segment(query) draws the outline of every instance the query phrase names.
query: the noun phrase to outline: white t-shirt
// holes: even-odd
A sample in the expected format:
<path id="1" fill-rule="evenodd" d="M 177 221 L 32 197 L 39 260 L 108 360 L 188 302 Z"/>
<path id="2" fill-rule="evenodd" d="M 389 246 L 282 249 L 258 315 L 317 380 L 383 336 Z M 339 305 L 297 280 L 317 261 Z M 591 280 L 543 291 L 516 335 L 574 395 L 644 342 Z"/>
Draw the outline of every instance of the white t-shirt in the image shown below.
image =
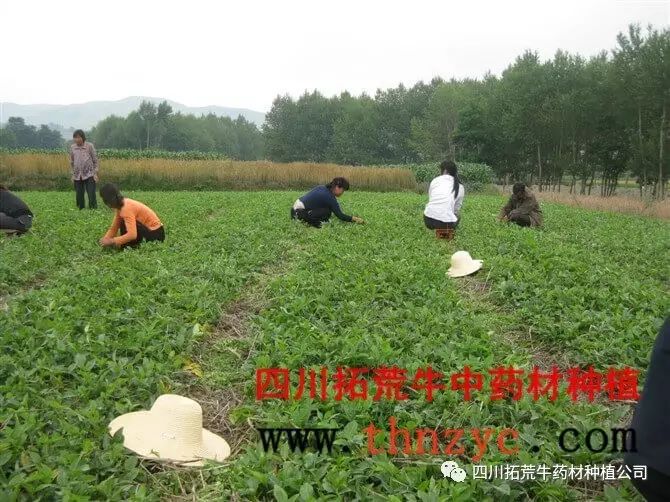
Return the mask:
<path id="1" fill-rule="evenodd" d="M 454 179 L 451 175 L 445 174 L 437 177 L 432 180 L 430 184 L 428 193 L 429 199 L 424 211 L 425 216 L 443 222 L 456 222 L 463 202 L 464 194 L 464 187 L 460 183 L 457 197 L 455 199 L 453 191 Z"/>

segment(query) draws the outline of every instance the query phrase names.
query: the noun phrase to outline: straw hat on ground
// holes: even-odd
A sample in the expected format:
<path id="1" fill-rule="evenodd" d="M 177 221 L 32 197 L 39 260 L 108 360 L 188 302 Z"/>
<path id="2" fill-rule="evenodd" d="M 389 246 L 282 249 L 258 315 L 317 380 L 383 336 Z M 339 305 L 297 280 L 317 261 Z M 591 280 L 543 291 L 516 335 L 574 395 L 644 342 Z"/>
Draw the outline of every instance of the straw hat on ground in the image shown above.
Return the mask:
<path id="1" fill-rule="evenodd" d="M 165 394 L 158 397 L 149 411 L 142 411 L 127 413 L 116 418 L 108 425 L 111 436 L 122 428 L 124 446 L 145 458 L 191 466 L 200 466 L 204 464 L 203 459 L 222 461 L 230 455 L 230 446 L 222 437 L 202 428 L 202 408 L 196 401 L 175 394 Z"/>
<path id="2" fill-rule="evenodd" d="M 447 273 L 451 277 L 460 277 L 472 274 L 482 267 L 483 261 L 481 260 L 474 260 L 467 251 L 458 251 L 451 256 L 451 266 Z"/>

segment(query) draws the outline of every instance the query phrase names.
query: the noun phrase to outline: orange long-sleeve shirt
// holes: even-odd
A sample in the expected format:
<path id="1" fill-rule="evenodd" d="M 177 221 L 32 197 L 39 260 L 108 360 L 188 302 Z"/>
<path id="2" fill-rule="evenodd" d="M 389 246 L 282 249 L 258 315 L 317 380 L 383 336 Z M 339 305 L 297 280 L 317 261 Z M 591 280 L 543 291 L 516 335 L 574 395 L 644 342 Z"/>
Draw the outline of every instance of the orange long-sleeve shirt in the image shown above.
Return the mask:
<path id="1" fill-rule="evenodd" d="M 130 198 L 123 197 L 123 206 L 117 210 L 112 224 L 105 235 L 108 238 L 113 238 L 116 245 L 122 245 L 137 238 L 137 228 L 136 221 L 142 224 L 150 230 L 157 230 L 162 224 L 155 212 L 147 206 Z M 126 233 L 116 237 L 116 235 L 120 228 L 122 220 L 125 223 Z"/>

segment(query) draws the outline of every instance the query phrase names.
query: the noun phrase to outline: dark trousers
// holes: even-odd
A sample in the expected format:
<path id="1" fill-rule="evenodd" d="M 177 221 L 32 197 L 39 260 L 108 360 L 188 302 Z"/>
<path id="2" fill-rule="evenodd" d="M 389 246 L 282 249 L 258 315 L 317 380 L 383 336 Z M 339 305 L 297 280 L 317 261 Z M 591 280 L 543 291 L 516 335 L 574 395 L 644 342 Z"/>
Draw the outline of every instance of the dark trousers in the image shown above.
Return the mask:
<path id="1" fill-rule="evenodd" d="M 530 216 L 526 215 L 510 215 L 509 220 L 511 222 L 523 227 L 527 227 L 531 226 L 531 223 Z"/>
<path id="2" fill-rule="evenodd" d="M 428 217 L 424 214 L 424 222 L 426 227 L 430 229 L 448 229 L 450 228 L 455 229 L 458 225 L 460 219 L 455 222 L 445 222 Z"/>
<path id="3" fill-rule="evenodd" d="M 296 210 L 291 208 L 291 219 L 297 219 L 305 222 L 311 226 L 318 228 L 321 228 L 323 222 L 328 221 L 331 215 L 331 210 L 328 208 L 318 208 L 310 210 L 300 209 Z"/>
<path id="4" fill-rule="evenodd" d="M 32 216 L 28 215 L 22 215 L 17 217 L 13 217 L 1 212 L 0 213 L 0 229 L 5 230 L 15 230 L 20 233 L 25 233 L 32 225 Z"/>
<path id="5" fill-rule="evenodd" d="M 136 239 L 127 243 L 123 247 L 137 247 L 143 240 L 150 241 L 164 241 L 165 237 L 164 228 L 165 227 L 161 226 L 154 230 L 149 230 L 146 226 L 139 222 L 136 222 L 137 234 Z M 123 220 L 122 219 L 120 226 L 120 235 L 123 235 L 127 233 L 127 229 Z"/>
<path id="6" fill-rule="evenodd" d="M 96 184 L 93 176 L 83 180 L 75 180 L 74 185 L 76 193 L 76 202 L 79 209 L 84 209 L 85 205 L 85 192 L 88 193 L 89 208 L 93 209 L 97 208 L 96 189 Z"/>
<path id="7" fill-rule="evenodd" d="M 661 472 L 647 466 L 647 480 L 634 479 L 632 482 L 635 487 L 644 497 L 649 502 L 667 502 L 670 498 L 670 477 Z"/>

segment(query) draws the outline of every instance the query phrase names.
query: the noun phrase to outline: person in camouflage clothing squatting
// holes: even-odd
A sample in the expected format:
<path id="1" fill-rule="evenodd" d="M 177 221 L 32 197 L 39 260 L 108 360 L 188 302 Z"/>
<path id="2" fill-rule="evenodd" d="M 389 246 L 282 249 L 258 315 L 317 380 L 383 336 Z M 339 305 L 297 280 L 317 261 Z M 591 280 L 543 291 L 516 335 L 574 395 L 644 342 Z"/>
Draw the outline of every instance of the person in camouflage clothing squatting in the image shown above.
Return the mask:
<path id="1" fill-rule="evenodd" d="M 501 221 L 516 223 L 518 225 L 528 227 L 540 227 L 543 223 L 543 219 L 542 212 L 535 196 L 529 192 L 524 183 L 515 183 L 513 187 L 513 192 L 508 202 L 501 210 L 499 217 Z"/>

